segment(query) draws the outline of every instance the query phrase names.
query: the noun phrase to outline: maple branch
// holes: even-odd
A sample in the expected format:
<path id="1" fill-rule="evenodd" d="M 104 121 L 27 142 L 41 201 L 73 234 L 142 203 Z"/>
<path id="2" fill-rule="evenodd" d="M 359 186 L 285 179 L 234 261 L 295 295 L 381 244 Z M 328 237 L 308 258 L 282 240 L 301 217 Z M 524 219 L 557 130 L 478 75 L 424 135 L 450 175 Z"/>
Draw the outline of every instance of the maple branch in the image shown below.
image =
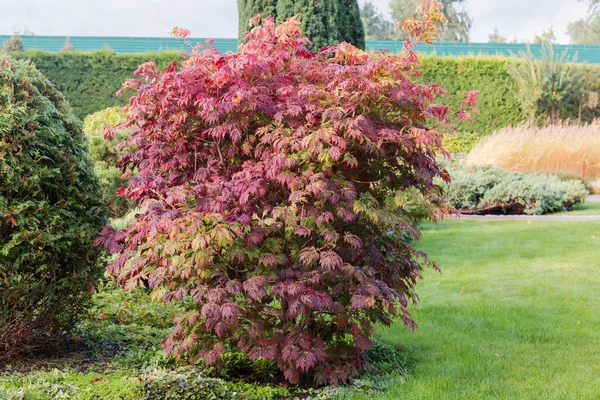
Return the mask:
<path id="1" fill-rule="evenodd" d="M 384 178 L 374 181 L 362 181 L 354 179 L 350 179 L 352 182 L 364 184 L 376 184 L 380 183 L 386 179 Z"/>
<path id="2" fill-rule="evenodd" d="M 223 167 L 225 167 L 225 164 L 223 156 L 221 151 L 220 144 L 220 138 L 216 143 L 218 154 L 220 158 L 221 164 L 222 162 Z"/>
<path id="3" fill-rule="evenodd" d="M 154 189 L 150 189 L 151 193 L 152 192 L 160 198 L 165 204 L 173 209 L 175 209 L 177 208 L 173 205 L 169 204 L 165 197 L 162 196 L 159 192 Z"/>

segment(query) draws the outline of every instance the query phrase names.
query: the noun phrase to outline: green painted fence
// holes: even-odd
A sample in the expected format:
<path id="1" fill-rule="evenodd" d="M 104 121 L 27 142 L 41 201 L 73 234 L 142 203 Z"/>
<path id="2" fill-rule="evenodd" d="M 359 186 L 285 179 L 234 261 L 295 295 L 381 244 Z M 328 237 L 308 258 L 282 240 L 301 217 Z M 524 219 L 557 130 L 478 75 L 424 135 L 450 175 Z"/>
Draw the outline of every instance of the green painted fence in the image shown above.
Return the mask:
<path id="1" fill-rule="evenodd" d="M 80 51 L 88 51 L 106 49 L 110 49 L 118 53 L 137 53 L 152 52 L 168 50 L 190 50 L 190 46 L 185 43 L 182 39 L 158 37 L 131 37 L 69 36 L 68 40 L 73 50 Z M 37 49 L 52 52 L 56 52 L 64 48 L 68 38 L 64 36 L 21 36 L 25 49 Z M 237 51 L 237 39 L 215 39 L 214 46 L 218 48 L 221 52 L 233 51 Z M 202 38 L 190 38 L 190 42 L 194 44 L 207 40 Z M 10 36 L 0 35 L 0 45 L 11 37 Z"/>
<path id="2" fill-rule="evenodd" d="M 477 55 L 498 55 L 503 56 L 518 55 L 522 52 L 527 52 L 527 48 L 529 47 L 533 55 L 539 58 L 542 54 L 542 45 L 521 43 L 517 44 L 509 43 L 475 43 L 453 42 L 437 42 L 430 45 L 419 44 L 416 49 L 422 53 L 427 54 L 436 53 L 437 55 L 452 56 Z M 600 64 L 600 45 L 557 45 L 553 46 L 554 50 L 557 55 L 561 55 L 565 54 L 565 60 L 572 61 L 574 58 L 576 62 L 583 63 Z M 399 41 L 367 41 L 367 46 L 368 50 L 378 50 L 387 49 L 393 52 L 397 52 L 401 50 L 403 46 L 403 42 Z"/>
<path id="3" fill-rule="evenodd" d="M 118 53 L 139 53 L 166 50 L 185 50 L 190 48 L 181 39 L 153 37 L 105 37 L 83 36 L 72 36 L 68 38 L 71 45 L 74 50 L 85 51 L 103 49 L 111 49 Z M 500 55 L 507 56 L 527 50 L 527 44 L 470 43 L 439 42 L 429 46 L 420 44 L 416 49 L 420 52 L 426 54 L 434 52 L 439 55 L 459 56 L 466 55 Z M 577 62 L 585 62 L 595 64 L 600 64 L 600 45 L 555 45 L 555 50 L 559 55 L 566 51 L 566 58 L 572 60 L 575 56 Z M 25 49 L 38 49 L 53 52 L 58 51 L 64 47 L 68 39 L 64 36 L 22 36 Z M 402 50 L 403 42 L 399 41 L 367 41 L 367 49 L 373 51 L 387 49 L 394 53 Z M 237 39 L 214 39 L 214 45 L 222 52 L 237 51 Z M 539 57 L 543 46 L 531 44 L 530 47 L 533 54 Z M 5 35 L 0 35 L 0 45 L 10 38 Z M 195 43 L 206 40 L 202 38 L 191 38 L 190 42 Z"/>

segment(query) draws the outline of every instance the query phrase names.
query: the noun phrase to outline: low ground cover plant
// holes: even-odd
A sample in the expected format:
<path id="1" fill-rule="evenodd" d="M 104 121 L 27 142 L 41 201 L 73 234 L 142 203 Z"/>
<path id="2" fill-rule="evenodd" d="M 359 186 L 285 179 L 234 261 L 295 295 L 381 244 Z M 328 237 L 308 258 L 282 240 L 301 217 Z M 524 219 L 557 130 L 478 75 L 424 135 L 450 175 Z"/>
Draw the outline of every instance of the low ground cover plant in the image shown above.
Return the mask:
<path id="1" fill-rule="evenodd" d="M 141 65 L 136 73 L 141 78 L 128 81 L 123 88 L 137 90 L 126 108 L 129 117 L 123 127 L 132 130 L 128 142 L 137 150 L 122 157 L 122 167 L 137 170 L 124 191 L 141 210 L 121 232 L 107 226 L 98 241 L 117 258 L 107 269 L 126 289 L 147 285 L 156 299 L 191 302 L 191 306 L 174 318 L 175 329 L 162 342 L 170 355 L 217 364 L 227 349 L 239 349 L 252 360 L 272 360 L 290 383 L 343 383 L 363 367 L 376 323 L 389 325 L 395 317 L 414 327 L 408 304 L 416 299 L 414 287 L 424 265 L 435 265 L 410 245 L 420 235 L 413 225 L 422 220 L 436 220 L 446 213 L 441 187 L 433 178 L 449 179 L 447 173 L 437 164 L 436 156 L 444 153 L 438 128 L 447 126 L 454 114 L 434 100 L 445 93 L 439 86 L 417 84 L 410 78 L 419 74 L 418 58 L 411 48 L 418 39 L 435 40 L 442 17 L 439 3 L 427 2 L 421 8 L 423 20 L 408 20 L 403 25 L 412 36 L 406 57 L 368 54 L 345 43 L 315 54 L 308 51 L 297 20 L 291 19 L 276 27 L 273 20 L 253 21 L 254 26 L 238 54 L 221 54 L 215 49 L 196 46 L 179 66 L 176 62 L 160 73 L 152 62 Z M 478 93 L 469 92 L 457 117 L 467 119 Z M 187 31 L 175 29 L 177 36 Z"/>
<path id="2" fill-rule="evenodd" d="M 524 173 L 512 172 L 490 166 L 463 166 L 457 163 L 448 168 L 453 181 L 447 187 L 446 195 L 449 202 L 456 208 L 464 213 L 487 214 L 521 214 L 538 215 L 567 210 L 576 204 L 584 202 L 589 192 L 588 187 L 579 179 L 561 179 L 557 176 L 546 174 Z"/>
<path id="3" fill-rule="evenodd" d="M 106 220 L 97 179 L 92 168 L 80 123 L 72 113 L 61 94 L 30 62 L 14 60 L 5 55 L 0 55 L 0 360 L 18 354 L 30 352 L 47 345 L 62 332 L 71 328 L 85 312 L 96 280 L 102 272 L 102 266 L 97 263 L 99 249 L 94 246 L 94 240 Z"/>
<path id="4" fill-rule="evenodd" d="M 585 180 L 597 180 L 600 176 L 600 120 L 593 123 L 581 126 L 568 124 L 552 125 L 542 128 L 530 128 L 523 126 L 512 128 L 504 128 L 493 134 L 482 139 L 475 145 L 466 158 L 466 163 L 472 165 L 491 165 L 512 171 L 527 172 L 540 172 L 551 173 L 566 176 L 578 177 Z"/>

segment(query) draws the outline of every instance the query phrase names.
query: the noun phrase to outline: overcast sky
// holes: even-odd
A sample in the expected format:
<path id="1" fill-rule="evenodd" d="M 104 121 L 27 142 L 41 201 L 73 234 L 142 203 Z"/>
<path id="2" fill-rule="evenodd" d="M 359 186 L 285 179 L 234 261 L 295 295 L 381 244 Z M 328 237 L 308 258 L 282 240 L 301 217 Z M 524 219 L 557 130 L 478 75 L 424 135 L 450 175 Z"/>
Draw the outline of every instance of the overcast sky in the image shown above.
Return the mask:
<path id="1" fill-rule="evenodd" d="M 193 37 L 232 38 L 237 36 L 237 0 L 0 0 L 0 34 L 9 34 L 15 31 L 31 30 L 35 35 L 102 36 L 166 36 L 175 25 L 190 29 Z M 576 0 L 467 0 L 467 8 L 473 17 L 475 25 L 472 35 L 472 42 L 485 42 L 489 33 L 496 28 L 509 39 L 530 40 L 545 29 L 553 27 L 559 43 L 568 43 L 569 39 L 566 30 L 568 23 L 584 17 L 588 11 L 586 5 Z M 380 10 L 389 13 L 388 0 L 371 0 Z M 366 0 L 358 0 L 362 4 Z"/>

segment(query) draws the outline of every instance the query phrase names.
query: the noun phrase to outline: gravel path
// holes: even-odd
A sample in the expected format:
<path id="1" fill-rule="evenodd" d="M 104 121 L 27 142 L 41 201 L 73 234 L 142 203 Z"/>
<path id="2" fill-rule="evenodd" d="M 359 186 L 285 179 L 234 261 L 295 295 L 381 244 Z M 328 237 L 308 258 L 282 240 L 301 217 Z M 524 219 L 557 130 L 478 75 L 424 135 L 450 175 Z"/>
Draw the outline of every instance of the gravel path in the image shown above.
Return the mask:
<path id="1" fill-rule="evenodd" d="M 559 216 L 537 215 L 465 215 L 461 215 L 449 217 L 453 219 L 470 220 L 513 220 L 536 221 L 600 221 L 600 215 L 582 215 L 574 216 L 564 215 Z M 590 195 L 586 201 L 589 202 L 600 202 L 600 195 Z"/>

